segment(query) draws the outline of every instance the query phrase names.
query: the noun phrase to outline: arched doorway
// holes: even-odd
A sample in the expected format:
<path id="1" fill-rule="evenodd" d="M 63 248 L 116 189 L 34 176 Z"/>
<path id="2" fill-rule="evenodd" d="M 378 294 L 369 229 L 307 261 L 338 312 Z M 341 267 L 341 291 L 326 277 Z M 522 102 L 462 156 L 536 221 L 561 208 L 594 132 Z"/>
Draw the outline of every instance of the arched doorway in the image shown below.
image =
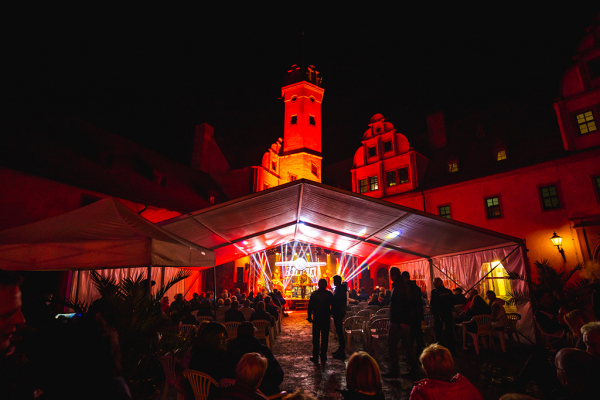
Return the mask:
<path id="1" fill-rule="evenodd" d="M 381 266 L 376 272 L 376 285 L 380 287 L 384 287 L 389 290 L 389 272 L 387 266 Z"/>

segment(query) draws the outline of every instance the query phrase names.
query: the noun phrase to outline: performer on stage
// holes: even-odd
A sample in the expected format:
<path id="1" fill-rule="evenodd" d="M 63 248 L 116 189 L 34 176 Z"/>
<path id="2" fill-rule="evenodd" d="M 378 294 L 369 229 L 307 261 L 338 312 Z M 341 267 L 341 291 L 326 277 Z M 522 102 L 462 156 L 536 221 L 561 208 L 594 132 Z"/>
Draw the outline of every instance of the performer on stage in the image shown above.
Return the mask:
<path id="1" fill-rule="evenodd" d="M 311 282 L 310 278 L 307 273 L 305 269 L 299 277 L 299 282 L 301 289 L 301 298 L 305 300 L 307 284 L 308 285 L 310 281 Z"/>
<path id="2" fill-rule="evenodd" d="M 282 283 L 281 276 L 279 272 L 280 271 L 276 269 L 274 272 L 273 276 L 271 281 L 272 283 L 273 288 L 282 291 L 284 291 L 283 285 Z"/>
<path id="3" fill-rule="evenodd" d="M 308 321 L 313 324 L 312 335 L 313 333 L 313 356 L 309 360 L 317 364 L 320 356 L 323 365 L 327 359 L 327 355 L 329 332 L 329 327 L 333 294 L 326 289 L 327 283 L 325 279 L 320 279 L 318 283 L 318 290 L 312 293 L 308 305 Z"/>
<path id="4" fill-rule="evenodd" d="M 321 278 L 326 280 L 327 282 L 327 289 L 329 290 L 331 289 L 330 278 L 326 270 L 323 273 Z"/>

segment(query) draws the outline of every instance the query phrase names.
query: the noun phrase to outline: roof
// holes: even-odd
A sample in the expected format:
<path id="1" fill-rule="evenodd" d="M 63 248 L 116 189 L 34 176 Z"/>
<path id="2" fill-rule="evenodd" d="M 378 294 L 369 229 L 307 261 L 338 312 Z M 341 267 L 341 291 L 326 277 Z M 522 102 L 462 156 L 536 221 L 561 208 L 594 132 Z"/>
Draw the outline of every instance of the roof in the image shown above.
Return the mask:
<path id="1" fill-rule="evenodd" d="M 9 270 L 65 270 L 140 267 L 147 266 L 194 267 L 206 268 L 214 266 L 214 252 L 180 238 L 148 221 L 112 198 L 107 198 L 62 215 L 0 232 L 0 267 Z"/>
<path id="2" fill-rule="evenodd" d="M 295 240 L 338 251 L 390 265 L 407 261 L 521 243 L 520 239 L 358 194 L 330 187 L 320 183 L 303 179 L 159 223 L 163 228 L 192 242 L 215 251 L 215 264 L 219 265 L 253 253 Z"/>

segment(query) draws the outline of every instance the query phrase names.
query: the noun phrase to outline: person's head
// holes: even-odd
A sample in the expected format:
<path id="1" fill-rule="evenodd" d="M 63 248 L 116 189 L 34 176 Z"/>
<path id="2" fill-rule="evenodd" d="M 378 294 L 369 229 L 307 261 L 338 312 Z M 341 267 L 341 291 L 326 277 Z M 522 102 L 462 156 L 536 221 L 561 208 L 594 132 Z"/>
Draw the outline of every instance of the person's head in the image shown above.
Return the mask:
<path id="1" fill-rule="evenodd" d="M 17 327 L 25 323 L 25 319 L 22 313 L 21 308 L 22 303 L 21 298 L 20 284 L 22 283 L 22 278 L 17 274 L 11 272 L 0 270 L 0 354 L 12 352 L 11 342 L 13 335 L 16 331 Z"/>
<path id="2" fill-rule="evenodd" d="M 166 296 L 161 299 L 161 303 L 166 304 L 170 303 L 169 302 L 169 298 Z"/>
<path id="3" fill-rule="evenodd" d="M 226 298 L 224 301 L 224 306 L 231 306 L 231 300 L 230 298 Z"/>
<path id="4" fill-rule="evenodd" d="M 302 273 L 302 275 L 307 275 L 307 271 L 305 269 Z"/>
<path id="5" fill-rule="evenodd" d="M 444 287 L 444 284 L 442 279 L 438 277 L 436 277 L 433 282 L 434 287 L 436 288 L 440 287 Z"/>
<path id="6" fill-rule="evenodd" d="M 342 281 L 342 280 L 341 276 L 337 275 L 336 274 L 333 278 L 334 285 L 337 287 L 337 286 L 341 285 Z"/>
<path id="7" fill-rule="evenodd" d="M 366 289 L 363 287 L 364 288 L 360 288 L 360 293 L 362 294 L 366 293 Z"/>
<path id="8" fill-rule="evenodd" d="M 267 305 L 271 305 L 272 301 L 272 298 L 270 296 L 266 296 L 264 300 L 266 306 Z"/>
<path id="9" fill-rule="evenodd" d="M 361 351 L 353 354 L 348 361 L 346 373 L 346 380 L 348 389 L 365 393 L 374 394 L 378 394 L 382 392 L 381 376 L 379 367 L 376 361 L 368 353 Z"/>
<path id="10" fill-rule="evenodd" d="M 237 333 L 238 337 L 242 337 L 245 336 L 247 337 L 254 336 L 255 329 L 253 324 L 247 321 L 240 324 L 237 329 Z"/>
<path id="11" fill-rule="evenodd" d="M 207 299 L 205 299 L 201 304 L 202 307 L 205 308 L 210 308 L 211 306 L 211 304 L 209 300 Z"/>
<path id="12" fill-rule="evenodd" d="M 217 305 L 220 307 L 224 305 L 224 300 L 221 298 L 220 297 L 217 301 Z"/>
<path id="13" fill-rule="evenodd" d="M 458 287 L 454 289 L 453 292 L 456 295 L 462 295 L 463 293 L 463 289 L 459 287 Z"/>
<path id="14" fill-rule="evenodd" d="M 183 295 L 184 294 L 180 293 L 176 295 L 176 300 L 180 301 L 183 300 Z"/>
<path id="15" fill-rule="evenodd" d="M 496 299 L 496 295 L 494 291 L 490 290 L 489 289 L 486 293 L 486 296 L 490 303 L 494 301 Z"/>
<path id="16" fill-rule="evenodd" d="M 394 282 L 398 281 L 401 277 L 401 275 L 400 270 L 396 267 L 391 267 L 389 271 L 389 275 L 391 280 Z"/>
<path id="17" fill-rule="evenodd" d="M 572 333 L 575 337 L 581 337 L 582 333 L 581 332 L 581 328 L 586 324 L 594 321 L 588 314 L 581 310 L 577 309 L 569 312 L 564 315 L 564 320 L 570 329 Z"/>
<path id="18" fill-rule="evenodd" d="M 468 298 L 471 299 L 477 295 L 478 295 L 478 290 L 474 289 L 473 289 L 468 292 Z"/>
<path id="19" fill-rule="evenodd" d="M 193 299 L 197 299 L 199 295 L 197 294 L 199 293 L 194 293 L 193 295 Z"/>
<path id="20" fill-rule="evenodd" d="M 239 307 L 239 302 L 235 300 L 231 302 L 231 308 L 237 310 Z"/>
<path id="21" fill-rule="evenodd" d="M 380 301 L 383 301 L 384 300 L 386 295 L 384 290 L 382 290 L 381 292 L 380 290 L 379 297 Z"/>
<path id="22" fill-rule="evenodd" d="M 572 348 L 563 348 L 556 355 L 555 362 L 558 378 L 563 386 L 568 390 L 570 394 L 580 394 L 596 392 L 599 385 L 597 377 L 600 372 L 600 360 L 592 355 L 584 351 Z"/>
<path id="23" fill-rule="evenodd" d="M 264 311 L 265 309 L 265 303 L 263 301 L 259 301 L 258 303 L 257 301 L 257 310 Z"/>
<path id="24" fill-rule="evenodd" d="M 327 277 L 328 275 L 327 271 L 325 270 L 322 275 L 322 276 Z"/>
<path id="25" fill-rule="evenodd" d="M 318 285 L 319 289 L 325 290 L 327 287 L 327 280 L 325 279 L 321 279 L 318 281 Z"/>
<path id="26" fill-rule="evenodd" d="M 586 345 L 587 349 L 587 352 L 597 357 L 600 357 L 600 322 L 596 321 L 585 324 L 581 329 L 583 341 Z"/>
<path id="27" fill-rule="evenodd" d="M 407 271 L 403 271 L 401 274 L 403 280 L 406 281 L 410 281 L 410 273 Z"/>
<path id="28" fill-rule="evenodd" d="M 241 292 L 239 288 L 236 288 L 235 293 L 236 294 L 240 294 Z"/>
<path id="29" fill-rule="evenodd" d="M 210 322 L 205 325 L 201 332 L 198 333 L 194 341 L 201 346 L 205 346 L 214 348 L 219 347 L 223 345 L 223 338 L 226 337 L 227 333 L 226 327 L 221 323 L 217 322 Z"/>
<path id="30" fill-rule="evenodd" d="M 473 299 L 470 306 L 471 309 L 477 309 L 481 310 L 482 308 L 489 309 L 489 307 L 485 301 L 481 296 L 477 295 L 473 298 Z"/>
<path id="31" fill-rule="evenodd" d="M 236 369 L 236 384 L 244 385 L 254 389 L 259 387 L 267 368 L 267 359 L 262 356 L 258 353 L 246 353 L 238 363 Z"/>
<path id="32" fill-rule="evenodd" d="M 420 361 L 428 378 L 438 380 L 449 381 L 452 377 L 454 369 L 454 362 L 450 351 L 446 348 L 436 343 L 430 345 L 424 349 L 420 357 Z"/>
<path id="33" fill-rule="evenodd" d="M 243 304 L 244 304 L 244 307 L 249 307 L 250 305 L 250 301 L 247 299 L 246 299 Z"/>

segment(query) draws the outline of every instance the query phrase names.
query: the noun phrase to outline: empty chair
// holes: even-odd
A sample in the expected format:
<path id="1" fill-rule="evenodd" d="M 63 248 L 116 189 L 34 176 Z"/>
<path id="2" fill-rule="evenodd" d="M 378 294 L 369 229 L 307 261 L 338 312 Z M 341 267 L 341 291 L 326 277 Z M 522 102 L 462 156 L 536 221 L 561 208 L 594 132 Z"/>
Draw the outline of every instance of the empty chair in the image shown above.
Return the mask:
<path id="1" fill-rule="evenodd" d="M 506 332 L 507 328 L 510 324 L 510 322 L 506 316 L 506 314 L 502 314 L 499 318 L 500 325 L 504 328 L 503 330 L 497 329 L 491 329 L 492 337 L 498 337 L 500 341 L 502 351 L 506 354 L 506 346 L 505 342 L 504 335 Z"/>
<path id="2" fill-rule="evenodd" d="M 370 338 L 370 350 L 373 351 L 374 357 L 377 358 L 378 356 L 379 341 L 387 339 L 389 332 L 390 322 L 389 318 L 381 318 L 370 322 L 369 334 Z"/>
<path id="3" fill-rule="evenodd" d="M 196 326 L 192 324 L 180 324 L 178 328 L 180 333 L 184 336 L 193 336 L 196 334 L 197 330 Z"/>
<path id="4" fill-rule="evenodd" d="M 226 322 L 224 323 L 225 327 L 227 330 L 228 339 L 235 339 L 237 336 L 237 330 L 238 328 L 241 323 L 236 321 L 232 321 L 230 322 Z"/>
<path id="5" fill-rule="evenodd" d="M 188 379 L 190 383 L 194 393 L 195 400 L 207 400 L 211 385 L 213 385 L 218 388 L 219 385 L 213 378 L 206 374 L 193 370 L 187 369 L 183 371 L 184 377 Z"/>
<path id="6" fill-rule="evenodd" d="M 173 357 L 169 355 L 165 355 L 160 357 L 160 361 L 162 365 L 164 371 L 165 377 L 165 387 L 164 387 L 162 399 L 165 400 L 167 397 L 169 386 L 175 387 L 176 378 L 175 365 L 175 361 Z M 183 397 L 178 391 L 177 398 L 179 399 Z"/>
<path id="7" fill-rule="evenodd" d="M 483 343 L 485 348 L 488 348 L 484 339 L 485 337 L 492 346 L 494 346 L 492 339 L 491 327 L 491 323 L 492 315 L 477 315 L 470 320 L 463 323 L 463 349 L 466 350 L 466 335 L 469 334 L 472 338 L 474 343 L 476 354 L 479 355 L 479 338 L 482 338 Z M 467 328 L 467 324 L 472 323 L 470 322 L 475 322 L 477 326 L 477 333 L 468 332 Z"/>
<path id="8" fill-rule="evenodd" d="M 256 321 L 251 321 L 254 326 L 256 327 L 255 336 L 258 339 L 265 339 L 267 346 L 267 347 L 271 348 L 270 339 L 270 334 L 267 334 L 267 329 L 271 330 L 271 326 L 269 321 L 265 320 L 254 320 Z"/>
<path id="9" fill-rule="evenodd" d="M 369 309 L 363 309 L 357 313 L 357 316 L 362 317 L 366 320 L 368 321 L 372 316 L 373 315 L 373 311 Z"/>
<path id="10" fill-rule="evenodd" d="M 381 309 L 381 307 L 376 305 L 370 305 L 365 308 L 373 311 L 373 313 L 375 313 Z"/>
<path id="11" fill-rule="evenodd" d="M 356 315 L 358 312 L 362 310 L 362 308 L 357 305 L 355 305 L 351 307 L 351 313 L 352 315 Z"/>
<path id="12" fill-rule="evenodd" d="M 200 323 L 204 321 L 206 321 L 211 322 L 215 320 L 212 317 L 208 316 L 197 316 L 196 318 L 198 321 Z"/>
<path id="13" fill-rule="evenodd" d="M 347 350 L 350 350 L 351 346 L 351 342 L 352 338 L 358 337 L 362 342 L 364 331 L 364 318 L 357 316 L 353 316 L 348 318 L 344 322 L 344 330 L 346 337 L 346 342 Z"/>
<path id="14" fill-rule="evenodd" d="M 434 317 L 432 314 L 428 313 L 424 315 L 424 319 L 421 323 L 425 338 L 429 344 L 437 342 L 436 341 L 436 339 L 434 327 Z"/>
<path id="15" fill-rule="evenodd" d="M 505 326 L 505 330 L 504 333 L 506 333 L 508 337 L 512 342 L 513 339 L 513 335 L 514 335 L 519 343 L 520 343 L 520 338 L 516 328 L 518 322 L 521 318 L 521 315 L 517 313 L 507 313 L 505 315 L 508 320 L 509 324 L 508 326 Z"/>
<path id="16" fill-rule="evenodd" d="M 381 308 L 374 314 L 378 316 L 380 315 L 384 315 L 389 316 L 390 314 L 390 309 L 388 308 Z"/>

